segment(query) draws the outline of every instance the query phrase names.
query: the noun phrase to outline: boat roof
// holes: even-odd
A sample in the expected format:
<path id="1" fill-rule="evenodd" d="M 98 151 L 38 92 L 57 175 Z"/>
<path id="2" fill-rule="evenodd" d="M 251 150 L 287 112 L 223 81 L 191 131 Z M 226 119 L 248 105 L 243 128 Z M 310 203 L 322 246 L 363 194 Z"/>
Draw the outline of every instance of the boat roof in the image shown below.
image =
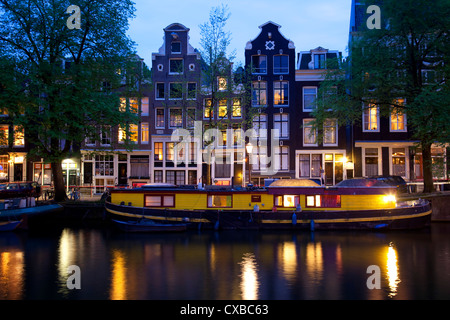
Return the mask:
<path id="1" fill-rule="evenodd" d="M 386 187 L 391 187 L 390 185 L 380 180 L 375 179 L 357 178 L 355 179 L 350 179 L 342 181 L 335 185 L 335 187 Z"/>
<path id="2" fill-rule="evenodd" d="M 312 180 L 308 179 L 281 179 L 273 182 L 269 185 L 269 189 L 271 187 L 320 187 L 320 184 Z"/>

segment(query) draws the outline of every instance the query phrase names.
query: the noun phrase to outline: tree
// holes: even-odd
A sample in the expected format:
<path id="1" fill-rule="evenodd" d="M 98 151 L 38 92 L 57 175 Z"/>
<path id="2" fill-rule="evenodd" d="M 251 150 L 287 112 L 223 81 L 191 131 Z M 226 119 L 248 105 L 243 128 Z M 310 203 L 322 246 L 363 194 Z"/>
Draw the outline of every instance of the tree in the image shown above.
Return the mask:
<path id="1" fill-rule="evenodd" d="M 27 144 L 32 147 L 29 154 L 43 158 L 51 163 L 55 190 L 55 200 L 59 201 L 66 198 L 61 165 L 62 160 L 75 154 L 86 137 L 94 134 L 99 126 L 123 126 L 138 119 L 131 112 L 119 112 L 119 99 L 113 90 L 119 87 L 133 51 L 133 43 L 125 34 L 128 27 L 128 20 L 134 16 L 134 6 L 130 0 L 75 0 L 71 2 L 64 0 L 23 1 L 15 0 L 0 0 L 0 46 L 3 52 L 0 75 L 0 104 L 6 106 L 13 119 L 25 132 Z M 80 29 L 72 28 L 73 22 L 69 15 L 75 11 L 68 10 L 69 5 L 75 5 L 80 14 Z"/>
<path id="2" fill-rule="evenodd" d="M 200 52 L 204 62 L 201 77 L 202 86 L 200 94 L 206 99 L 206 105 L 200 107 L 202 111 L 204 107 L 203 118 L 206 118 L 206 128 L 222 131 L 226 129 L 230 129 L 231 124 L 240 121 L 242 130 L 251 120 L 253 111 L 250 107 L 250 89 L 251 83 L 248 71 L 241 66 L 234 67 L 233 62 L 235 55 L 234 51 L 230 53 L 227 52 L 231 41 L 231 34 L 226 31 L 226 24 L 230 16 L 229 10 L 227 6 L 221 5 L 210 10 L 209 20 L 200 26 L 201 40 L 200 42 L 201 46 Z M 223 138 L 217 135 L 214 137 L 205 137 L 205 140 L 210 138 L 207 144 L 207 150 L 210 150 L 212 146 Z M 211 185 L 211 160 L 207 154 L 207 183 Z M 239 112 L 241 120 L 233 120 L 234 115 Z M 228 136 L 227 147 L 230 140 Z"/>
<path id="3" fill-rule="evenodd" d="M 407 116 L 408 131 L 412 132 L 412 139 L 420 141 L 419 146 L 422 150 L 424 182 L 424 192 L 433 192 L 433 182 L 431 150 L 432 143 L 449 143 L 450 121 L 449 69 L 450 29 L 450 2 L 443 0 L 426 1 L 422 0 L 393 0 L 383 1 L 380 7 L 382 20 L 381 28 L 367 29 L 352 35 L 353 39 L 349 48 L 349 55 L 346 62 L 340 69 L 328 72 L 318 95 L 317 108 L 314 113 L 317 128 L 321 128 L 323 121 L 328 118 L 338 118 L 340 125 L 357 125 L 361 123 L 364 109 L 376 106 L 381 117 L 389 117 L 393 114 L 403 114 Z M 335 94 L 327 94 L 333 89 Z"/>

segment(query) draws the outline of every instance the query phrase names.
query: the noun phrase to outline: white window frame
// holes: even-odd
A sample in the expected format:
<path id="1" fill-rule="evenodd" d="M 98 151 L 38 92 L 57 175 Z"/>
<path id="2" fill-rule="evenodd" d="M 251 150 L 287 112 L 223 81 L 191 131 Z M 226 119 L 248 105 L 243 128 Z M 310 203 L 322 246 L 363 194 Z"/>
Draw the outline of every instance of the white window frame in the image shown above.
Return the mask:
<path id="1" fill-rule="evenodd" d="M 181 82 L 170 82 L 169 85 L 169 100 L 182 100 L 183 98 L 183 86 Z M 174 85 L 179 85 L 181 88 L 181 97 L 179 98 L 175 98 L 171 96 L 172 89 L 171 86 Z"/>
<path id="2" fill-rule="evenodd" d="M 336 119 L 326 119 L 323 126 L 323 146 L 337 146 L 338 144 L 338 120 Z M 335 131 L 334 130 L 335 136 L 335 142 L 333 143 L 326 143 L 325 140 L 326 135 L 325 134 L 325 122 L 327 122 L 328 121 L 334 121 L 335 123 L 335 127 L 334 125 Z"/>
<path id="3" fill-rule="evenodd" d="M 280 75 L 289 74 L 289 55 L 285 54 L 278 54 L 273 56 L 273 74 Z M 280 57 L 283 56 L 287 57 L 287 71 L 276 72 L 275 69 L 275 59 L 276 57 Z"/>
<path id="4" fill-rule="evenodd" d="M 289 107 L 289 102 L 290 90 L 289 81 L 283 80 L 278 80 L 273 82 L 273 106 L 275 107 L 279 107 L 283 108 L 285 107 Z M 276 84 L 280 84 L 282 85 L 286 83 L 287 85 L 287 103 L 285 104 L 276 104 L 275 101 L 275 91 L 278 90 L 282 92 L 285 89 L 282 87 L 280 88 L 276 88 Z"/>
<path id="5" fill-rule="evenodd" d="M 315 119 L 309 118 L 307 119 L 303 119 L 303 142 L 302 140 L 303 146 L 312 146 L 317 147 L 318 145 L 317 139 L 318 135 L 317 128 L 315 131 L 315 137 L 316 142 L 314 143 L 307 143 L 305 142 L 306 134 L 306 129 L 305 125 L 306 123 L 314 120 Z M 309 136 L 308 139 L 310 139 Z"/>
<path id="6" fill-rule="evenodd" d="M 184 74 L 184 59 L 180 58 L 172 58 L 174 59 L 169 59 L 169 75 L 179 75 Z M 171 69 L 171 65 L 172 61 L 181 61 L 182 63 L 182 65 L 181 72 L 172 72 Z"/>
<path id="7" fill-rule="evenodd" d="M 290 135 L 290 131 L 289 128 L 290 123 L 289 114 L 287 113 L 277 113 L 273 115 L 273 126 L 274 130 L 278 129 L 279 133 L 278 138 L 281 139 L 289 139 Z M 286 135 L 283 135 L 283 130 L 286 125 Z M 276 128 L 276 124 L 280 124 L 280 128 Z M 277 117 L 279 117 L 279 121 L 276 120 Z M 284 121 L 286 117 L 287 119 L 288 120 Z"/>
<path id="8" fill-rule="evenodd" d="M 165 84 L 164 82 L 157 82 L 155 86 L 155 100 L 165 100 L 166 97 Z M 162 98 L 158 96 L 158 85 L 162 85 L 164 89 L 163 92 L 163 96 Z"/>
<path id="9" fill-rule="evenodd" d="M 375 146 L 372 146 L 368 147 L 363 147 L 362 150 L 362 161 L 363 177 L 368 177 L 369 175 L 367 174 L 366 167 L 366 161 L 365 161 L 367 156 L 366 153 L 366 149 L 377 149 L 377 163 L 378 167 L 377 171 L 378 175 L 380 175 L 382 171 L 382 151 L 381 147 Z M 369 157 L 371 157 L 375 158 L 375 156 L 369 155 Z"/>
<path id="10" fill-rule="evenodd" d="M 363 132 L 380 132 L 380 116 L 379 107 L 375 105 L 371 106 L 373 107 L 368 106 L 366 107 L 363 103 L 362 125 L 362 128 Z M 376 112 L 377 112 L 376 116 L 377 120 L 377 125 L 376 129 L 366 129 L 366 125 L 365 116 L 366 111 L 371 111 L 369 110 L 373 108 L 376 108 Z M 369 118 L 370 120 L 371 116 L 369 113 Z M 370 124 L 373 122 L 369 121 L 369 125 Z"/>
<path id="11" fill-rule="evenodd" d="M 315 109 L 313 108 L 309 109 L 305 108 L 305 89 L 314 89 L 315 91 L 315 99 L 317 99 L 318 90 L 317 86 L 306 86 L 302 88 L 302 106 L 303 112 L 311 112 Z"/>
<path id="12" fill-rule="evenodd" d="M 268 63 L 267 55 L 262 55 L 262 54 L 260 55 L 252 55 L 251 60 L 252 65 L 252 69 L 257 70 L 261 69 L 263 68 L 255 68 L 253 65 L 253 57 L 265 57 L 266 61 L 266 65 L 265 70 L 264 72 L 260 72 L 254 71 L 252 70 L 252 74 L 263 75 L 267 74 L 268 65 L 267 61 Z M 260 62 L 259 60 L 258 62 Z"/>

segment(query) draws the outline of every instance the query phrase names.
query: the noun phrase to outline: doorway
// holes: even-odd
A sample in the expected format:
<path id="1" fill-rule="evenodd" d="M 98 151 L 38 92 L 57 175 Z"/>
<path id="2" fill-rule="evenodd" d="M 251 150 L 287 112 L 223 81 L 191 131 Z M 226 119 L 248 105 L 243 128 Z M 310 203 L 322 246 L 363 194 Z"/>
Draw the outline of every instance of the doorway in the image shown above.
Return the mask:
<path id="1" fill-rule="evenodd" d="M 127 167 L 127 163 L 119 163 L 118 166 L 118 184 L 121 185 L 127 185 L 128 183 Z"/>
<path id="2" fill-rule="evenodd" d="M 15 163 L 14 166 L 14 181 L 22 181 L 23 179 L 23 164 L 21 163 Z"/>

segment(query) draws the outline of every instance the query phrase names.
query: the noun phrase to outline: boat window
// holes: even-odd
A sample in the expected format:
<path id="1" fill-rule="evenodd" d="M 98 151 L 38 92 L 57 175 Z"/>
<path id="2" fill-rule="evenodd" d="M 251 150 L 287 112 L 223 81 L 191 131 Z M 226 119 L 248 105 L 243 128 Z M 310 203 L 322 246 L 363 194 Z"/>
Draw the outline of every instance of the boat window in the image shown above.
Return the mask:
<path id="1" fill-rule="evenodd" d="M 275 199 L 275 206 L 279 207 L 292 208 L 296 207 L 299 203 L 299 196 L 297 195 L 285 195 L 281 196 L 276 196 Z"/>
<path id="2" fill-rule="evenodd" d="M 310 195 L 306 196 L 306 207 L 328 208 L 340 208 L 341 206 L 341 200 L 340 195 Z"/>
<path id="3" fill-rule="evenodd" d="M 146 195 L 145 198 L 145 207 L 174 207 L 175 203 L 174 199 L 174 195 Z"/>
<path id="4" fill-rule="evenodd" d="M 223 208 L 232 207 L 232 196 L 230 195 L 208 195 L 208 207 L 213 208 Z"/>
<path id="5" fill-rule="evenodd" d="M 163 200 L 164 207 L 173 207 L 174 205 L 174 196 L 165 196 L 164 195 Z"/>

